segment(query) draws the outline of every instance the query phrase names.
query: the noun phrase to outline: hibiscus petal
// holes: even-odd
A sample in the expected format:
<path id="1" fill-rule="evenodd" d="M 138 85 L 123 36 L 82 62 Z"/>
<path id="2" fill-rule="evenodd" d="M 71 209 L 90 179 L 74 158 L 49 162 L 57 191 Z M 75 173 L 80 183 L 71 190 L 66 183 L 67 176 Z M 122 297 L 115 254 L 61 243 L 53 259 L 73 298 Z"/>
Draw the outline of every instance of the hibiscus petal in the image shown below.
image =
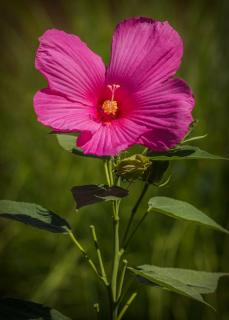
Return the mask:
<path id="1" fill-rule="evenodd" d="M 102 59 L 87 47 L 85 43 L 81 41 L 79 37 L 56 29 L 52 29 L 45 32 L 39 39 L 40 45 L 37 51 L 35 64 L 37 69 L 47 78 L 49 84 L 49 88 L 74 101 L 85 104 L 89 101 L 94 105 L 96 105 L 100 91 L 101 91 L 104 83 L 105 71 L 105 67 Z"/>
<path id="2" fill-rule="evenodd" d="M 144 145 L 156 151 L 164 151 L 176 146 L 184 137 L 188 131 L 189 127 L 193 120 L 191 113 L 194 106 L 195 101 L 190 88 L 188 86 L 183 80 L 176 78 L 178 79 L 171 79 L 159 85 L 153 90 L 146 90 L 140 91 L 135 94 L 136 108 L 132 111 L 131 118 L 138 124 L 147 123 L 148 128 L 150 128 L 147 133 L 143 134 L 139 139 L 139 143 Z"/>
<path id="3" fill-rule="evenodd" d="M 136 143 L 140 135 L 146 132 L 146 127 L 140 126 L 128 119 L 123 118 L 119 120 L 115 120 L 110 124 L 101 124 L 99 129 L 92 134 L 87 133 L 89 132 L 82 133 L 77 140 L 77 145 L 82 148 L 85 154 L 94 154 L 98 156 L 114 156 Z"/>
<path id="4" fill-rule="evenodd" d="M 88 130 L 92 132 L 96 130 L 99 126 L 99 124 L 93 120 L 94 116 L 95 109 L 93 106 L 80 104 L 77 102 L 71 101 L 63 96 L 54 93 L 48 88 L 37 92 L 34 98 L 34 107 L 39 121 L 43 124 L 51 128 L 56 131 L 65 131 L 76 132 L 82 130 Z"/>
<path id="5" fill-rule="evenodd" d="M 155 21 L 148 18 L 139 17 L 125 20 L 118 25 L 113 35 L 111 59 L 107 72 L 107 82 L 113 84 L 118 84 L 133 91 L 155 85 L 157 83 L 166 80 L 170 77 L 173 76 L 179 67 L 183 52 L 183 46 L 182 41 L 178 33 L 166 22 Z"/>

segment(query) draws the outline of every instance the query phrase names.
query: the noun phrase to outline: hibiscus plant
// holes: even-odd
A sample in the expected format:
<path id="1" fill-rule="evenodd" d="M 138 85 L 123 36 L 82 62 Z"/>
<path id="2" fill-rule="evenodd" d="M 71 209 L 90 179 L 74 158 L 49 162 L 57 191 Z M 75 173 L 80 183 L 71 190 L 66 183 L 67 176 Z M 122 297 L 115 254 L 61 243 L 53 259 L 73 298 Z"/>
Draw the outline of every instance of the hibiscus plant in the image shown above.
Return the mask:
<path id="1" fill-rule="evenodd" d="M 153 286 L 189 297 L 209 306 L 202 295 L 214 292 L 220 277 L 227 274 L 148 265 L 135 266 L 134 261 L 127 261 L 126 256 L 130 243 L 145 219 L 153 212 L 169 216 L 173 218 L 197 223 L 228 234 L 229 232 L 212 219 L 190 204 L 170 197 L 155 196 L 148 200 L 148 210 L 137 220 L 136 214 L 147 190 L 152 186 L 162 187 L 169 182 L 170 172 L 169 167 L 175 161 L 194 159 L 223 159 L 186 143 L 203 137 L 192 137 L 193 120 L 192 113 L 195 102 L 191 89 L 183 80 L 174 76 L 181 63 L 183 51 L 182 38 L 167 22 L 156 21 L 149 18 L 138 17 L 125 20 L 118 24 L 113 36 L 110 62 L 107 68 L 100 57 L 92 51 L 77 36 L 54 29 L 46 31 L 39 39 L 40 43 L 36 56 L 36 69 L 44 75 L 49 85 L 35 94 L 34 101 L 34 108 L 39 122 L 50 128 L 57 138 L 60 145 L 75 156 L 97 158 L 104 162 L 105 181 L 98 181 L 99 184 L 76 186 L 71 189 L 78 210 L 82 207 L 100 202 L 109 201 L 113 219 L 113 235 L 110 245 L 113 250 L 111 271 L 104 262 L 102 250 L 98 243 L 95 226 L 90 226 L 97 257 L 97 261 L 92 260 L 76 235 L 77 231 L 73 230 L 64 218 L 36 204 L 4 200 L 0 200 L 0 217 L 15 220 L 51 232 L 64 234 L 70 238 L 107 292 L 110 312 L 106 319 L 120 320 L 125 317 L 128 308 L 137 296 L 137 291 L 126 289 L 127 272 L 133 282 Z M 0 319 L 70 319 L 55 310 L 34 302 L 8 298 L 2 298 L 0 302 Z M 142 183 L 142 189 L 130 215 L 127 225 L 122 228 L 125 232 L 120 232 L 121 201 L 128 196 L 132 185 L 139 179 Z M 100 320 L 105 303 L 101 301 L 94 306 Z M 137 154 L 128 149 L 134 145 L 139 145 Z"/>

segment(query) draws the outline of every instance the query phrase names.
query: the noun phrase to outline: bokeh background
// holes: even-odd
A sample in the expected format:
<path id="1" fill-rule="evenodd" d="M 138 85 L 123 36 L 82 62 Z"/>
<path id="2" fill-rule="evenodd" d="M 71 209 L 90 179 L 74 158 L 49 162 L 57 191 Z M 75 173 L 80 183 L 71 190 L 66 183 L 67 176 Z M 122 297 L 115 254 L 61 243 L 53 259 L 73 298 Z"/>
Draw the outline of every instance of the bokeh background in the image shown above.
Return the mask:
<path id="1" fill-rule="evenodd" d="M 55 27 L 79 35 L 91 48 L 99 53 L 108 63 L 111 38 L 113 30 L 118 21 L 124 18 L 137 15 L 142 15 L 169 21 L 184 38 L 185 52 L 179 75 L 186 79 L 192 87 L 197 101 L 194 115 L 200 121 L 195 134 L 208 134 L 207 138 L 198 142 L 199 146 L 212 153 L 229 156 L 228 136 L 229 98 L 229 26 L 228 22 L 229 4 L 227 0 L 215 1 L 205 0 L 167 1 L 163 0 L 151 1 L 144 0 L 80 1 L 74 0 L 14 1 L 0 0 L 0 41 L 1 45 L 0 82 L 0 198 L 38 203 L 57 212 L 67 218 L 90 254 L 94 254 L 89 225 L 95 223 L 106 263 L 110 264 L 111 213 L 109 205 L 98 205 L 86 208 L 77 213 L 70 191 L 71 186 L 89 183 L 105 183 L 102 161 L 98 160 L 85 159 L 74 156 L 61 149 L 53 135 L 49 135 L 49 130 L 37 123 L 33 110 L 32 96 L 40 88 L 46 86 L 46 82 L 34 67 L 34 57 L 38 42 L 38 38 L 46 29 Z M 103 290 L 66 236 L 46 233 L 17 223 L 1 220 L 0 225 L 0 295 L 29 299 L 50 305 L 76 320 L 96 319 L 93 302 L 107 303 Z M 135 238 L 128 255 L 128 260 L 136 264 L 151 263 L 163 266 L 171 266 L 211 271 L 229 271 L 229 240 L 227 236 L 206 228 L 180 222 L 159 215 L 149 217 Z M 189 161 L 174 163 L 173 170 L 174 175 L 168 187 L 162 190 L 150 189 L 145 200 L 155 193 L 179 198 L 194 204 L 229 229 L 228 207 L 229 203 L 228 187 L 229 171 L 227 161 Z M 195 319 L 214 320 L 229 320 L 229 279 L 222 279 L 217 293 L 206 297 L 219 310 L 215 313 L 194 301 L 153 288 L 139 288 L 140 294 L 134 306 L 129 309 L 125 319 L 186 320 Z M 142 186 L 137 184 L 132 194 L 123 204 L 121 217 L 123 225 L 127 219 L 132 204 Z M 106 319 L 106 313 L 102 313 L 102 319 Z"/>

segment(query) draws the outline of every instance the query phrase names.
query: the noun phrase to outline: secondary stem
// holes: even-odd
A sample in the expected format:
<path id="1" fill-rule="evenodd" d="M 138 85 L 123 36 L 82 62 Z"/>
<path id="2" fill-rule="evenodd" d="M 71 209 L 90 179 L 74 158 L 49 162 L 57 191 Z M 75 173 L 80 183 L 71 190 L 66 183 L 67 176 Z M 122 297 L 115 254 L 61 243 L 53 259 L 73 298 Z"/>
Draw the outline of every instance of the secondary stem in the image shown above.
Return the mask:
<path id="1" fill-rule="evenodd" d="M 132 294 L 122 309 L 119 315 L 118 316 L 117 320 L 121 320 L 123 316 L 127 310 L 130 305 L 136 297 L 137 295 L 136 291 L 135 293 Z"/>
<path id="2" fill-rule="evenodd" d="M 128 246 L 130 242 L 136 233 L 140 226 L 143 222 L 148 214 L 148 211 L 146 211 L 144 215 L 142 217 L 138 222 L 134 229 L 127 240 L 126 241 L 125 246 L 124 244 L 124 248 L 125 250 Z"/>
<path id="3" fill-rule="evenodd" d="M 68 230 L 68 234 L 73 242 L 77 247 L 80 251 L 84 257 L 88 262 L 91 267 L 98 277 L 101 279 L 101 276 L 100 276 L 94 263 L 88 255 L 82 246 L 78 241 L 74 235 L 71 230 Z"/>
<path id="4" fill-rule="evenodd" d="M 123 267 L 120 279 L 119 287 L 118 292 L 117 298 L 120 299 L 122 292 L 123 285 L 126 271 L 128 262 L 126 262 L 128 261 L 124 259 L 123 262 Z"/>
<path id="5" fill-rule="evenodd" d="M 96 250 L 99 263 L 101 274 L 104 280 L 104 282 L 108 287 L 109 285 L 109 281 L 108 283 L 107 276 L 105 270 L 103 261 L 100 249 L 99 247 L 96 233 L 95 228 L 92 224 L 90 227 L 91 229 L 94 242 Z"/>
<path id="6" fill-rule="evenodd" d="M 131 226 L 134 218 L 140 205 L 143 198 L 148 189 L 149 186 L 146 182 L 145 184 L 140 195 L 131 212 L 131 215 L 129 219 L 128 224 L 127 226 L 124 234 L 122 243 L 125 244 Z"/>

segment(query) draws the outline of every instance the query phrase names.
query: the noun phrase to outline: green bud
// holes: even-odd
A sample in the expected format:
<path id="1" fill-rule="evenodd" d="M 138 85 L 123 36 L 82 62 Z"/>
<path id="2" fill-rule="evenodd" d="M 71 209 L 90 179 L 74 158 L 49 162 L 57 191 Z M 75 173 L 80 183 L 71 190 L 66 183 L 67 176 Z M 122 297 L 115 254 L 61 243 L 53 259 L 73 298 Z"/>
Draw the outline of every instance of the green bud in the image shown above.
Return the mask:
<path id="1" fill-rule="evenodd" d="M 151 162 L 149 158 L 145 156 L 140 154 L 137 154 L 130 157 L 128 157 L 122 160 L 116 165 L 115 170 L 116 175 L 126 180 L 131 180 L 142 179 L 147 170 L 151 165 Z"/>

